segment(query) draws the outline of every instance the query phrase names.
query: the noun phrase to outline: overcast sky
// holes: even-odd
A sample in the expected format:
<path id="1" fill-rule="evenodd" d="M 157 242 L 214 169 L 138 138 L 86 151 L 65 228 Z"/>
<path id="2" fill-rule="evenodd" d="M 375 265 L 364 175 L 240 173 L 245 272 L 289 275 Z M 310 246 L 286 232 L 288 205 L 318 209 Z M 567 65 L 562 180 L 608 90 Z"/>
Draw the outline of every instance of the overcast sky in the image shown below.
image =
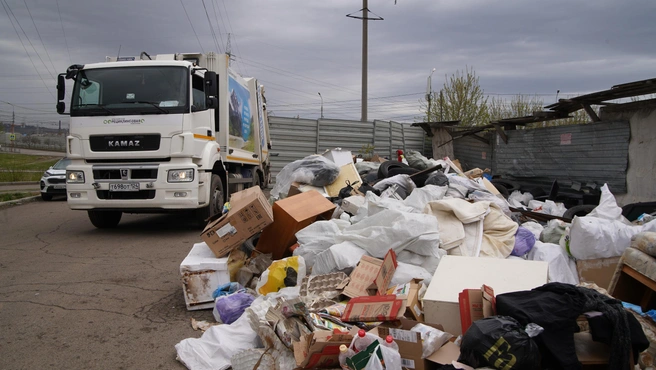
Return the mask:
<path id="1" fill-rule="evenodd" d="M 232 67 L 242 75 L 255 77 L 266 86 L 269 111 L 278 116 L 318 118 L 323 96 L 325 118 L 360 119 L 362 22 L 345 15 L 360 12 L 362 0 L 0 0 L 3 6 L 0 19 L 0 121 L 10 122 L 13 103 L 18 122 L 39 123 L 55 127 L 58 120 L 67 121 L 67 117 L 55 114 L 55 76 L 71 64 L 83 64 L 104 61 L 106 55 L 138 56 L 142 50 L 153 54 L 205 51 L 225 52 L 229 33 L 235 60 Z M 434 67 L 432 89 L 439 90 L 446 77 L 469 66 L 474 68 L 486 95 L 510 98 L 514 94 L 539 94 L 545 104 L 554 102 L 557 89 L 561 97 L 606 89 L 617 84 L 655 77 L 656 0 L 396 0 L 369 0 L 368 9 L 385 20 L 369 22 L 369 120 L 378 119 L 412 122 L 421 118 L 420 100 L 424 98 L 428 77 Z"/>

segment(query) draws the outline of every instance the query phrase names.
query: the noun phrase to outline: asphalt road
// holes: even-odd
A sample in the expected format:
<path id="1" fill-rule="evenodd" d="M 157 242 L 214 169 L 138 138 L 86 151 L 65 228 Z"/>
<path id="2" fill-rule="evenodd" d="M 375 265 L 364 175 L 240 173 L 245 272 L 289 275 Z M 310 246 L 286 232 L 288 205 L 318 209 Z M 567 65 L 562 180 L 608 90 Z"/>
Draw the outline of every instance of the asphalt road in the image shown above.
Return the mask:
<path id="1" fill-rule="evenodd" d="M 185 369 L 176 359 L 174 345 L 182 339 L 201 336 L 201 332 L 192 330 L 189 318 L 213 321 L 211 310 L 186 311 L 180 282 L 179 265 L 194 243 L 199 242 L 199 231 L 179 215 L 124 215 L 118 228 L 111 230 L 98 230 L 91 225 L 85 212 L 70 210 L 65 201 L 37 201 L 0 210 L 0 369 Z"/>

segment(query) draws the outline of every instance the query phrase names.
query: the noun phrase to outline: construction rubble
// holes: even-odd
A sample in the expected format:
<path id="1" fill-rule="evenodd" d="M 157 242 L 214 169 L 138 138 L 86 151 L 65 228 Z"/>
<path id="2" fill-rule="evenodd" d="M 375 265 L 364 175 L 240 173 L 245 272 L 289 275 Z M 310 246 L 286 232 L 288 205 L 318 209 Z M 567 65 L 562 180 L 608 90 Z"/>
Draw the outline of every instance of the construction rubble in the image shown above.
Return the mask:
<path id="1" fill-rule="evenodd" d="M 582 369 L 600 366 L 613 369 L 653 368 L 656 345 L 652 289 L 656 289 L 656 221 L 648 213 L 631 222 L 623 215 L 607 185 L 600 188 L 599 204 L 588 214 L 566 218 L 567 206 L 553 199 L 535 199 L 531 193 L 515 190 L 505 198 L 489 169 L 463 171 L 456 159 L 431 160 L 414 151 L 389 161 L 376 155 L 366 160 L 354 157 L 349 151 L 334 149 L 287 164 L 278 174 L 269 199 L 258 186 L 233 194 L 222 215 L 210 221 L 179 267 L 187 310 L 212 309 L 216 323 L 191 322 L 205 332 L 198 338 L 187 338 L 176 344 L 177 359 L 189 369 L 418 369 Z"/>

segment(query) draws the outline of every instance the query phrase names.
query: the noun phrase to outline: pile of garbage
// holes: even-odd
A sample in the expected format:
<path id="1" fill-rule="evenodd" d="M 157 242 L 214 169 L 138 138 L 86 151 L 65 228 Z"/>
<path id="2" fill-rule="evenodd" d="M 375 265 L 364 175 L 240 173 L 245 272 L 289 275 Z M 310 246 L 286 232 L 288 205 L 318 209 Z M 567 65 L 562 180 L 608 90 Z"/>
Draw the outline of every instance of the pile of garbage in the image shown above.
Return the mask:
<path id="1" fill-rule="evenodd" d="M 562 217 L 563 205 L 552 201 L 537 203 L 528 193 L 514 192 L 506 200 L 492 183 L 489 169 L 463 172 L 457 161 L 428 159 L 417 152 L 409 152 L 400 160 L 386 160 L 375 155 L 370 161 L 357 160 L 347 151 L 334 149 L 287 164 L 278 175 L 269 200 L 259 188 L 250 188 L 232 195 L 228 212 L 210 221 L 180 268 L 187 309 L 212 309 L 217 325 L 207 325 L 202 337 L 185 339 L 176 345 L 177 359 L 190 369 L 405 369 L 489 367 L 503 369 L 580 366 L 574 347 L 574 332 L 581 315 L 589 311 L 603 312 L 611 321 L 597 326 L 619 333 L 606 341 L 614 350 L 600 354 L 611 364 L 625 368 L 631 353 L 636 355 L 648 347 L 625 338 L 644 338 L 620 303 L 599 292 L 580 286 L 580 282 L 610 280 L 614 267 L 635 234 L 656 230 L 656 220 L 632 223 L 625 219 L 607 186 L 603 186 L 600 204 L 589 214 L 566 223 Z M 554 217 L 546 222 L 512 210 L 528 208 Z M 529 304 L 544 301 L 544 306 Z"/>

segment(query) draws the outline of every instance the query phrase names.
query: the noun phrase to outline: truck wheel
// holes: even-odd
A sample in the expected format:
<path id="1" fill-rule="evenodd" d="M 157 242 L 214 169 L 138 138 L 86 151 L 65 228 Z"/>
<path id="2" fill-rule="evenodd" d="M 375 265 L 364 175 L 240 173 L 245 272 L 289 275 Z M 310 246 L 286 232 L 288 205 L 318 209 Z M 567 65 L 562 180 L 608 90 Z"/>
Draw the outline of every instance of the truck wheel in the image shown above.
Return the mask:
<path id="1" fill-rule="evenodd" d="M 212 173 L 210 185 L 210 197 L 208 206 L 196 210 L 196 220 L 199 227 L 205 227 L 209 218 L 222 213 L 224 200 L 224 190 L 223 183 L 219 175 Z"/>
<path id="2" fill-rule="evenodd" d="M 53 195 L 52 194 L 42 193 L 41 194 L 41 198 L 45 201 L 51 201 L 53 197 Z"/>
<path id="3" fill-rule="evenodd" d="M 91 222 L 95 227 L 100 228 L 112 228 L 116 227 L 119 223 L 122 216 L 122 212 L 118 211 L 102 211 L 88 210 L 88 216 Z"/>
<path id="4" fill-rule="evenodd" d="M 253 181 L 251 187 L 258 187 L 262 188 L 262 183 L 261 177 L 258 171 L 254 169 L 253 171 L 252 169 L 252 175 Z"/>

